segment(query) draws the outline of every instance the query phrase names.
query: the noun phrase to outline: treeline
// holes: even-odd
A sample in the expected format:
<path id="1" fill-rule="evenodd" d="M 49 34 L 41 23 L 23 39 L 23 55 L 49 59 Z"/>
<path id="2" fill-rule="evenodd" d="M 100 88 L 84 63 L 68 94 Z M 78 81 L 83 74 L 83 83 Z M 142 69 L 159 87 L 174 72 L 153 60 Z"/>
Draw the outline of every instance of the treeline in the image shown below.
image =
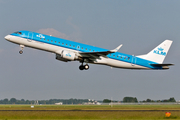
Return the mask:
<path id="1" fill-rule="evenodd" d="M 53 104 L 61 102 L 64 104 L 82 104 L 86 102 L 90 102 L 89 101 L 88 99 L 76 99 L 70 98 L 72 99 L 57 99 L 43 100 L 38 100 L 38 104 Z M 15 98 L 7 99 L 8 98 L 1 100 L 0 99 L 0 104 L 37 104 L 37 100 L 25 100 L 23 99 L 19 100 Z"/>
<path id="2" fill-rule="evenodd" d="M 149 99 L 141 101 L 139 102 L 176 102 L 176 100 L 172 97 L 173 98 L 162 100 L 153 100 Z"/>
<path id="3" fill-rule="evenodd" d="M 123 103 L 137 103 L 138 101 L 136 97 L 135 98 L 133 97 L 124 97 L 123 99 Z"/>
<path id="4" fill-rule="evenodd" d="M 1 100 L 0 99 L 0 104 L 53 104 L 61 102 L 64 104 L 80 104 L 94 102 L 94 100 L 84 99 L 72 99 L 74 98 L 68 99 L 58 99 L 42 100 L 38 100 L 38 103 L 37 100 L 27 100 L 23 99 L 19 100 L 15 98 L 7 99 L 8 98 Z M 119 102 L 122 103 L 120 102 L 125 103 L 138 103 L 138 101 L 139 100 L 135 97 L 125 97 L 124 96 L 123 101 L 119 101 L 113 100 L 105 99 L 102 101 L 97 101 L 99 102 L 108 103 L 115 102 L 115 103 Z M 141 101 L 139 101 L 140 102 L 176 102 L 176 101 L 173 96 L 172 98 L 163 100 L 153 100 L 149 99 Z"/>
<path id="5" fill-rule="evenodd" d="M 137 98 L 135 97 L 125 97 L 124 96 L 123 101 L 112 101 L 108 99 L 104 99 L 103 102 L 104 103 L 118 102 L 121 103 L 138 103 L 138 102 Z M 149 99 L 141 101 L 138 101 L 141 102 L 176 102 L 176 101 L 173 96 L 172 98 L 163 100 L 153 100 Z"/>
<path id="6" fill-rule="evenodd" d="M 105 99 L 104 98 L 103 103 L 109 103 L 113 102 L 117 102 L 119 101 L 108 100 L 110 99 Z"/>
<path id="7" fill-rule="evenodd" d="M 137 103 L 138 101 L 136 97 L 135 98 L 133 97 L 125 97 L 124 96 L 123 101 L 118 101 L 106 99 L 103 100 L 103 103 L 107 103 L 116 102 L 114 103 L 119 102 L 122 103 L 120 102 L 127 103 Z"/>

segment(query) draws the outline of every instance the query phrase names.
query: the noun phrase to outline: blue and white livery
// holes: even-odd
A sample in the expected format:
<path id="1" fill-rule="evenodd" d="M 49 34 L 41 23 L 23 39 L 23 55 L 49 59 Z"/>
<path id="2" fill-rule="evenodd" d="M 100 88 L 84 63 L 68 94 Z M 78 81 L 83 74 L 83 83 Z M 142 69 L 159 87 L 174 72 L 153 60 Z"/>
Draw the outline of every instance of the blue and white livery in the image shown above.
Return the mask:
<path id="1" fill-rule="evenodd" d="M 116 48 L 112 50 L 109 50 L 84 44 L 59 38 L 29 31 L 18 31 L 6 36 L 5 35 L 5 39 L 13 43 L 20 45 L 21 50 L 18 52 L 21 54 L 23 53 L 23 49 L 25 46 L 54 53 L 55 53 L 56 57 L 56 59 L 62 61 L 66 62 L 71 61 L 78 61 L 82 64 L 79 67 L 80 70 L 88 70 L 89 68 L 88 62 L 89 63 L 96 64 L 107 65 L 111 67 L 121 68 L 128 69 L 169 69 L 168 65 L 169 66 L 174 64 L 163 64 L 163 62 L 165 58 L 172 43 L 172 41 L 170 40 L 166 40 L 147 54 L 138 56 L 130 55 L 118 52 L 117 51 L 123 46 L 121 45 L 120 45 Z"/>

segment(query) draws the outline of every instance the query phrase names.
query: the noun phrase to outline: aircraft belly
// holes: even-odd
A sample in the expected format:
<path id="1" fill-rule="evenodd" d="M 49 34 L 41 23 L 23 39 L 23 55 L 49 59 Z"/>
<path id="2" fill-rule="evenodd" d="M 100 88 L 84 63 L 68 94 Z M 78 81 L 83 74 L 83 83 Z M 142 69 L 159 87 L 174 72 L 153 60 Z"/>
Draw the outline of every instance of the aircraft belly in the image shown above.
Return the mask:
<path id="1" fill-rule="evenodd" d="M 126 62 L 118 60 L 111 59 L 107 59 L 107 65 L 110 66 L 120 68 L 133 69 L 151 69 L 149 68 L 138 65 Z"/>

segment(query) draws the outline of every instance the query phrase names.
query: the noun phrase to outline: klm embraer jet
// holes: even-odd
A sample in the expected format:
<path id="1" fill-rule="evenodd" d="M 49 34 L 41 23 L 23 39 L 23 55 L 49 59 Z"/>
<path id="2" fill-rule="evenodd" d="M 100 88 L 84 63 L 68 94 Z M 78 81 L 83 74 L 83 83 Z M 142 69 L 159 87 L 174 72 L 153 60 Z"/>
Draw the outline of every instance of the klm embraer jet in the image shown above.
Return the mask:
<path id="1" fill-rule="evenodd" d="M 23 53 L 23 49 L 25 46 L 54 53 L 55 53 L 56 57 L 56 59 L 64 62 L 73 61 L 78 61 L 82 64 L 79 67 L 80 70 L 88 70 L 89 68 L 88 62 L 89 63 L 96 64 L 107 65 L 111 67 L 121 68 L 128 69 L 169 69 L 168 65 L 169 66 L 174 64 L 163 64 L 163 62 L 165 58 L 172 43 L 172 41 L 170 40 L 166 40 L 147 54 L 138 56 L 130 55 L 118 52 L 117 51 L 123 46 L 121 45 L 120 45 L 116 48 L 112 50 L 109 50 L 84 44 L 67 40 L 46 35 L 38 33 L 27 31 L 18 31 L 6 36 L 5 35 L 5 39 L 13 43 L 20 45 L 21 50 L 18 52 L 21 54 Z"/>

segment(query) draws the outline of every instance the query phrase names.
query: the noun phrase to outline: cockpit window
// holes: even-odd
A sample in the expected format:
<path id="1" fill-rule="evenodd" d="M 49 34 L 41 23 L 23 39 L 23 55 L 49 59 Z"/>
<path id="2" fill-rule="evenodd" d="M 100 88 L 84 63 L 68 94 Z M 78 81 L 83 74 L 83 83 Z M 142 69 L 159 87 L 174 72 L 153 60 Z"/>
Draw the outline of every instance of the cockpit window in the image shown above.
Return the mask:
<path id="1" fill-rule="evenodd" d="M 22 35 L 22 33 L 20 32 L 15 32 L 13 33 Z"/>

